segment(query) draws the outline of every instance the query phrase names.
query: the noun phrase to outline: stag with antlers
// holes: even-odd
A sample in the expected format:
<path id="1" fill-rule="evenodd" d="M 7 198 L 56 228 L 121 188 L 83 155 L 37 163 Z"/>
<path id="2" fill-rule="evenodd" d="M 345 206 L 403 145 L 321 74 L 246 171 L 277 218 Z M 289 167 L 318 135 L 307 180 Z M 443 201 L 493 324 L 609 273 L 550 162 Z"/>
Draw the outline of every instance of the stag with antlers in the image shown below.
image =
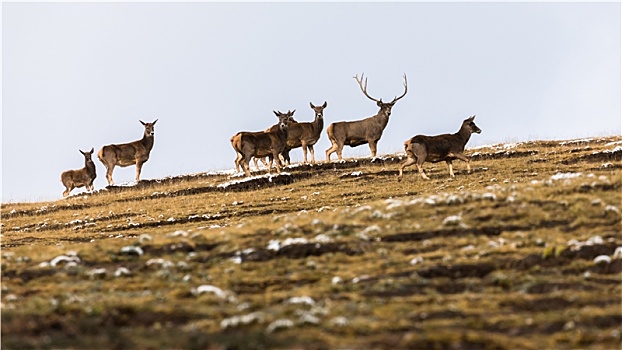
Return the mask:
<path id="1" fill-rule="evenodd" d="M 353 147 L 365 144 L 369 144 L 372 157 L 376 157 L 377 148 L 377 144 L 381 137 L 384 130 L 388 123 L 392 108 L 396 102 L 404 97 L 407 92 L 407 81 L 406 74 L 404 74 L 404 93 L 398 97 L 396 96 L 391 102 L 385 103 L 380 99 L 376 99 L 370 96 L 367 92 L 367 80 L 362 73 L 360 80 L 357 75 L 354 77 L 358 83 L 364 95 L 371 100 L 376 102 L 380 109 L 376 115 L 360 120 L 349 122 L 345 121 L 332 123 L 327 129 L 327 133 L 332 145 L 326 152 L 326 159 L 330 162 L 330 155 L 336 152 L 339 160 L 342 160 L 342 150 L 345 145 Z"/>

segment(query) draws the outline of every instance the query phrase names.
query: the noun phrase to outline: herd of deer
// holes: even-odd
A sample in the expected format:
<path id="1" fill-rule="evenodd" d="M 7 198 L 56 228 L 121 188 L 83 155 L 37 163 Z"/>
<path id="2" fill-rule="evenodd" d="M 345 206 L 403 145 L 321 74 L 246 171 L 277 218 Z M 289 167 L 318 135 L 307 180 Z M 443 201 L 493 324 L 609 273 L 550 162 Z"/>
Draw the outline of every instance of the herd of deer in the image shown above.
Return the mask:
<path id="1" fill-rule="evenodd" d="M 307 163 L 307 151 L 311 152 L 311 162 L 315 163 L 314 146 L 319 139 L 324 126 L 323 112 L 327 105 L 325 101 L 321 106 L 310 105 L 316 115 L 312 122 L 297 122 L 293 117 L 295 110 L 285 113 L 274 111 L 279 121 L 264 131 L 255 132 L 241 131 L 229 139 L 237 155 L 235 162 L 236 171 L 244 170 L 246 176 L 250 176 L 250 160 L 254 158 L 255 166 L 258 169 L 258 160 L 262 161 L 270 174 L 273 161 L 279 174 L 283 163 L 290 164 L 289 150 L 302 147 L 304 156 L 304 163 Z M 460 130 L 453 134 L 445 134 L 433 136 L 417 135 L 404 142 L 404 147 L 407 158 L 399 164 L 398 182 L 402 180 L 404 168 L 415 163 L 422 179 L 429 179 L 421 167 L 426 162 L 436 163 L 444 160 L 448 166 L 450 177 L 454 177 L 452 160 L 459 159 L 466 162 L 468 172 L 470 172 L 470 160 L 462 153 L 472 133 L 481 133 L 481 129 L 474 124 L 475 114 L 463 121 Z M 338 160 L 342 160 L 342 151 L 344 146 L 354 147 L 365 144 L 369 145 L 372 157 L 376 156 L 378 142 L 388 123 L 392 107 L 407 94 L 407 80 L 404 74 L 404 94 L 386 103 L 367 94 L 367 79 L 362 75 L 360 80 L 356 74 L 355 79 L 366 97 L 375 102 L 380 109 L 376 115 L 361 120 L 337 122 L 330 124 L 326 130 L 331 146 L 326 152 L 326 161 L 330 161 L 331 153 L 337 153 Z M 122 167 L 136 165 L 136 181 L 140 181 L 140 175 L 143 164 L 147 161 L 154 143 L 154 126 L 157 120 L 151 123 L 141 122 L 145 129 L 142 139 L 124 144 L 114 144 L 103 146 L 98 153 L 98 158 L 106 168 L 106 177 L 109 185 L 113 185 L 112 173 L 116 165 Z M 96 177 L 96 168 L 91 158 L 94 148 L 87 152 L 80 151 L 85 157 L 85 168 L 65 171 L 61 175 L 61 181 L 66 188 L 63 194 L 65 198 L 72 189 L 85 186 L 87 190 L 94 190 L 93 182 Z"/>

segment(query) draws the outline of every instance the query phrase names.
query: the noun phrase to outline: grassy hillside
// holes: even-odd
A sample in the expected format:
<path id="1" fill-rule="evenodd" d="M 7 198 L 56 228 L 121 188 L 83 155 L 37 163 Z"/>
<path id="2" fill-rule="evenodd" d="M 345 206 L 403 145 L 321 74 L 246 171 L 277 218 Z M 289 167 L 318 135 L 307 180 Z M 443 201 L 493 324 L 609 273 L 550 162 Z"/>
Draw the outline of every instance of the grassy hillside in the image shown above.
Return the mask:
<path id="1" fill-rule="evenodd" d="M 419 180 L 414 167 L 409 168 L 402 182 L 396 182 L 398 156 L 292 167 L 280 176 L 245 179 L 224 174 L 201 174 L 141 182 L 133 186 L 108 188 L 89 195 L 79 194 L 56 202 L 7 204 L 2 206 L 2 349 L 57 348 L 151 349 L 161 348 L 404 348 L 465 349 L 620 348 L 622 326 L 622 236 L 621 232 L 622 136 L 581 140 L 528 142 L 471 149 L 473 173 L 466 174 L 464 163 L 455 161 L 456 179 L 449 179 L 445 163 L 425 164 L 430 181 Z"/>

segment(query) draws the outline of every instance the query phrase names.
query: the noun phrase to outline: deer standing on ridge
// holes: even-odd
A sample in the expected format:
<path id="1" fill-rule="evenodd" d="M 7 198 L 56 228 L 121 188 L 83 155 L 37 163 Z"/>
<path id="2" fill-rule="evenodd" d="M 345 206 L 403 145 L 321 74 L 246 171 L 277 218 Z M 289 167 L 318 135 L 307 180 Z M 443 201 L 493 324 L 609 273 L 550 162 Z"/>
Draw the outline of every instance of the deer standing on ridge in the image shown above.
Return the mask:
<path id="1" fill-rule="evenodd" d="M 400 96 L 395 98 L 390 102 L 386 103 L 372 97 L 367 92 L 367 78 L 363 86 L 364 73 L 359 80 L 358 75 L 354 77 L 357 81 L 364 95 L 371 100 L 376 102 L 380 110 L 376 115 L 360 120 L 349 122 L 345 121 L 332 123 L 327 129 L 327 133 L 332 145 L 326 152 L 326 160 L 330 162 L 330 155 L 336 151 L 339 160 L 342 160 L 342 152 L 344 145 L 355 147 L 364 144 L 369 144 L 372 157 L 376 157 L 377 148 L 377 144 L 382 134 L 388 123 L 392 108 L 396 102 L 405 96 L 407 92 L 407 80 L 404 73 L 404 93 Z"/>
<path id="2" fill-rule="evenodd" d="M 136 182 L 140 181 L 140 175 L 143 164 L 148 160 L 154 144 L 154 135 L 155 131 L 154 126 L 158 120 L 151 123 L 146 123 L 139 120 L 144 127 L 144 133 L 142 139 L 128 143 L 122 144 L 114 144 L 103 146 L 98 153 L 98 157 L 107 169 L 106 174 L 106 178 L 109 185 L 115 185 L 112 176 L 115 166 L 125 167 L 133 165 L 136 165 Z"/>
<path id="3" fill-rule="evenodd" d="M 290 114 L 273 111 L 279 119 L 279 122 L 276 130 L 253 132 L 239 132 L 231 138 L 231 144 L 237 154 L 242 156 L 241 164 L 245 172 L 246 176 L 251 176 L 250 171 L 249 162 L 252 157 L 259 158 L 270 157 L 270 163 L 268 167 L 268 173 L 271 173 L 272 160 L 276 159 L 276 164 L 277 172 L 281 173 L 281 164 L 279 156 L 286 147 L 288 125 L 288 121 Z M 236 164 L 240 162 L 236 158 Z"/>
<path id="4" fill-rule="evenodd" d="M 93 183 L 96 176 L 96 168 L 91 157 L 94 151 L 93 148 L 89 151 L 85 152 L 79 150 L 85 159 L 85 167 L 77 170 L 70 170 L 64 171 L 61 175 L 61 181 L 66 189 L 63 193 L 63 197 L 67 197 L 74 188 L 79 188 L 85 186 L 87 191 L 92 191 L 94 188 Z"/>
<path id="5" fill-rule="evenodd" d="M 276 124 L 271 126 L 264 131 L 266 132 L 275 131 L 279 130 L 281 120 L 284 120 L 288 125 L 288 127 L 292 123 L 296 123 L 296 120 L 292 117 L 296 110 L 294 109 L 293 111 L 289 110 L 287 113 L 283 113 L 275 111 L 273 111 L 277 116 L 280 120 Z M 245 157 L 236 150 L 236 158 L 234 162 L 236 170 L 236 173 L 240 172 L 240 166 L 243 170 L 242 161 Z M 268 163 L 270 161 L 264 157 L 259 158 L 253 157 L 254 162 L 256 170 L 259 170 L 258 164 L 258 160 L 262 160 L 261 161 L 267 169 L 269 165 Z M 244 132 L 249 132 L 247 131 L 242 131 L 233 136 L 230 140 L 233 148 L 236 149 L 234 145 L 235 140 L 240 137 L 239 135 Z"/>
<path id="6" fill-rule="evenodd" d="M 455 177 L 452 166 L 452 160 L 459 159 L 466 162 L 467 166 L 467 171 L 471 173 L 470 160 L 463 153 L 466 144 L 469 140 L 472 133 L 481 133 L 481 129 L 475 125 L 474 121 L 475 115 L 463 120 L 460 130 L 453 134 L 445 134 L 434 136 L 417 135 L 408 140 L 404 143 L 407 159 L 400 163 L 398 181 L 401 181 L 403 176 L 403 169 L 408 166 L 416 163 L 417 168 L 420 175 L 423 179 L 429 179 L 422 169 L 423 162 L 430 162 L 434 163 L 442 161 L 446 162 L 448 166 L 450 177 Z"/>
<path id="7" fill-rule="evenodd" d="M 311 153 L 312 163 L 315 163 L 314 152 L 313 146 L 315 145 L 320 138 L 324 123 L 323 116 L 323 111 L 327 106 L 327 102 L 320 106 L 316 106 L 310 101 L 310 107 L 314 110 L 315 116 L 313 122 L 294 122 L 289 124 L 288 133 L 287 147 L 282 153 L 285 161 L 290 164 L 289 150 L 296 148 L 302 147 L 304 159 L 304 163 L 308 163 L 307 158 L 307 150 Z"/>

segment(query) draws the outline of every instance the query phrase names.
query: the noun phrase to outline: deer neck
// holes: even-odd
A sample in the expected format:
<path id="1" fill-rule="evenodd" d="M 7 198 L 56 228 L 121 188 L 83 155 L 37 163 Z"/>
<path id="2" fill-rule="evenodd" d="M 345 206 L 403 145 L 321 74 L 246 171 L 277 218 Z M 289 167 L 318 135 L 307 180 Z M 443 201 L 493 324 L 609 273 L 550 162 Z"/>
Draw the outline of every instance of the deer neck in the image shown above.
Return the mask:
<path id="1" fill-rule="evenodd" d="M 468 127 L 463 126 L 455 135 L 461 140 L 463 147 L 464 147 L 469 140 L 471 136 L 471 132 L 468 128 Z"/>
<path id="2" fill-rule="evenodd" d="M 389 117 L 386 113 L 385 111 L 381 110 L 377 115 L 373 117 L 378 124 L 384 129 L 388 123 L 389 119 Z"/>
<path id="3" fill-rule="evenodd" d="M 96 168 L 94 162 L 91 160 L 87 160 L 85 163 L 85 168 L 87 169 L 88 175 L 89 173 L 92 177 L 93 176 L 96 174 Z"/>
<path id="4" fill-rule="evenodd" d="M 323 130 L 324 123 L 323 118 L 320 118 L 316 117 L 313 124 L 314 130 L 315 133 L 318 134 Z"/>
<path id="5" fill-rule="evenodd" d="M 285 142 L 287 141 L 288 137 L 288 129 L 283 129 L 279 127 L 277 129 L 277 134 L 279 138 Z"/>
<path id="6" fill-rule="evenodd" d="M 152 149 L 154 142 L 154 136 L 150 136 L 145 134 L 141 140 L 141 144 L 149 151 Z"/>

